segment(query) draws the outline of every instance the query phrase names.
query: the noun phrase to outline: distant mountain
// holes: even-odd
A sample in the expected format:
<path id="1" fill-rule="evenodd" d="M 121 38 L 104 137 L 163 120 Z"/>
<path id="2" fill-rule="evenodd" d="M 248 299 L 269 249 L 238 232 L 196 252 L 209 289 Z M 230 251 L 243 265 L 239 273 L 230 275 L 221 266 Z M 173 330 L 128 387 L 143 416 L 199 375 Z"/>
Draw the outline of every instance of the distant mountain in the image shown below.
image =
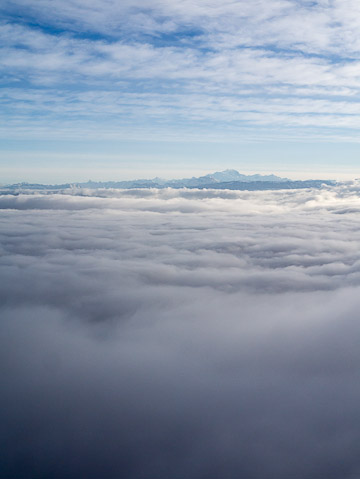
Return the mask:
<path id="1" fill-rule="evenodd" d="M 260 181 L 264 182 L 265 181 L 276 182 L 291 181 L 286 178 L 282 178 L 274 175 L 273 174 L 269 175 L 258 175 L 260 174 L 248 175 L 241 174 L 236 170 L 228 169 L 226 170 L 206 175 L 204 178 L 212 179 L 217 182 L 232 182 L 236 181 L 247 182 L 256 182 Z"/>
<path id="2" fill-rule="evenodd" d="M 320 188 L 323 184 L 332 185 L 336 182 L 329 180 L 317 180 L 295 181 L 273 175 L 247 175 L 241 174 L 236 170 L 228 169 L 223 171 L 209 174 L 204 176 L 179 179 L 167 180 L 159 178 L 122 181 L 94 182 L 90 180 L 84 183 L 70 183 L 58 185 L 49 185 L 22 183 L 1 187 L 2 192 L 10 192 L 28 190 L 34 190 L 59 191 L 71 188 L 86 188 L 90 189 L 105 188 L 131 189 L 134 188 L 177 188 L 221 189 L 244 190 L 269 190 L 288 189 L 311 188 Z"/>
<path id="3" fill-rule="evenodd" d="M 211 187 L 209 186 L 220 183 L 237 182 L 235 181 L 250 183 L 248 182 L 262 181 L 266 182 L 268 181 L 277 182 L 290 181 L 286 178 L 282 178 L 274 175 L 245 175 L 241 174 L 236 170 L 228 169 L 223 171 L 213 173 L 199 177 L 186 178 L 178 180 L 173 180 L 165 181 L 164 186 L 168 186 L 176 188 L 186 187 L 193 188 L 198 188 Z M 156 178 L 152 181 L 158 180 Z"/>

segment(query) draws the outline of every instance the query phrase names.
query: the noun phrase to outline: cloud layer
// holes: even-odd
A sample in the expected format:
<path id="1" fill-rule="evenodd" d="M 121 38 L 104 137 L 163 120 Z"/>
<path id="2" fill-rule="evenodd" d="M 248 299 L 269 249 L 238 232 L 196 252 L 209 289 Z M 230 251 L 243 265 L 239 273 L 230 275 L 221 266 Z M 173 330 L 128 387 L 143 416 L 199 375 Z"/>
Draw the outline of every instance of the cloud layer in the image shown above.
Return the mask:
<path id="1" fill-rule="evenodd" d="M 61 2 L 17 0 L 3 2 L 2 11 L 4 20 L 0 27 L 3 82 L 2 98 L 9 106 L 2 111 L 7 121 L 2 130 L 3 136 L 38 138 L 80 138 L 92 131 L 110 138 L 182 138 L 213 138 L 216 133 L 220 138 L 235 139 L 253 137 L 279 136 L 279 126 L 283 138 L 317 138 L 357 139 L 359 127 L 359 41 L 360 9 L 356 0 L 317 1 L 271 0 L 224 2 L 199 0 L 195 1 L 140 1 L 134 2 L 65 0 Z"/>
<path id="2" fill-rule="evenodd" d="M 360 277 L 359 232 L 360 187 L 355 182 L 321 190 L 272 192 L 200 191 L 193 190 L 75 191 L 62 194 L 0 195 L 1 239 L 0 277 L 1 331 L 0 359 L 2 391 L 0 403 L 2 453 L 0 469 L 4 478 L 35 477 L 219 478 L 285 479 L 352 478 L 360 473 L 358 448 L 360 423 L 358 408 L 360 393 L 358 373 L 360 363 L 358 314 Z"/>

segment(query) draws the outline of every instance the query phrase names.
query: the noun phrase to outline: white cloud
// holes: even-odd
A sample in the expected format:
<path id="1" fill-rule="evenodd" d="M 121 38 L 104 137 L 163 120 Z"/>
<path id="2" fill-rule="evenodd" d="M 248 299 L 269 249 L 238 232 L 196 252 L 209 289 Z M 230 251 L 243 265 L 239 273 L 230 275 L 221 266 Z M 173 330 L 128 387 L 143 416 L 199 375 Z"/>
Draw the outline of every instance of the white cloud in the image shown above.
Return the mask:
<path id="1" fill-rule="evenodd" d="M 0 369 L 2 389 L 0 414 L 5 441 L 0 461 L 4 476 L 59 475 L 63 477 L 89 477 L 110 476 L 138 478 L 146 468 L 146 477 L 168 478 L 175 470 L 178 477 L 245 477 L 286 479 L 296 470 L 300 479 L 311 479 L 320 472 L 329 479 L 350 478 L 360 470 L 357 447 L 359 388 L 357 379 L 359 367 L 358 322 L 360 275 L 359 238 L 360 189 L 357 182 L 326 189 L 278 192 L 250 192 L 195 190 L 74 191 L 70 194 L 0 195 L 0 243 L 1 353 Z"/>
<path id="2" fill-rule="evenodd" d="M 344 128 L 354 140 L 358 136 L 359 122 L 358 102 L 360 84 L 357 34 L 360 18 L 358 4 L 349 0 L 340 2 L 244 1 L 221 3 L 212 1 L 122 2 L 50 2 L 46 0 L 37 2 L 19 1 L 3 6 L 9 20 L 2 25 L 2 66 L 6 85 L 26 91 L 28 95 L 27 103 L 14 101 L 14 110 L 8 108 L 5 113 L 7 118 L 16 120 L 16 126 L 28 124 L 38 115 L 37 98 L 43 96 L 42 105 L 57 120 L 52 129 L 61 130 L 69 120 L 65 113 L 88 115 L 88 121 L 106 133 L 115 117 L 129 117 L 144 125 L 138 135 L 153 135 L 152 123 L 155 118 L 163 122 L 164 128 L 159 127 L 158 138 L 166 136 L 166 128 L 177 130 L 185 117 L 194 122 L 190 129 L 203 137 L 202 124 L 207 123 L 205 130 L 221 129 L 231 123 L 236 134 L 241 134 L 244 127 L 262 125 L 270 129 L 273 124 L 283 127 L 285 136 L 291 134 L 285 131 L 287 127 L 320 127 L 323 135 L 332 138 L 337 127 L 339 137 L 344 135 Z M 11 13 L 15 7 L 23 16 L 22 24 L 13 22 Z M 50 125 L 47 117 L 41 126 L 34 121 L 33 135 Z M 81 133 L 75 116 L 71 131 Z M 26 21 L 37 16 L 39 28 Z M 5 135 L 15 128 L 10 122 Z M 262 137 L 264 133 L 253 130 L 253 135 Z M 305 97 L 307 101 L 300 101 L 298 96 Z M 118 134 L 125 127 L 119 125 Z M 312 132 L 314 139 L 319 132 Z"/>

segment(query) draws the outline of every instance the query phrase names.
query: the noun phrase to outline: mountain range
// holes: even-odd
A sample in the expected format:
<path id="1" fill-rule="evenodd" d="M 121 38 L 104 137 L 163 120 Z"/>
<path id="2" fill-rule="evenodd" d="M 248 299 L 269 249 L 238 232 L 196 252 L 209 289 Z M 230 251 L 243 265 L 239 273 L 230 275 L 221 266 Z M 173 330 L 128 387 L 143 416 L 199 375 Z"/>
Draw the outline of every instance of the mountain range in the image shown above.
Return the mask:
<path id="1" fill-rule="evenodd" d="M 198 177 L 167 180 L 157 177 L 150 179 L 142 179 L 122 181 L 113 181 L 99 182 L 91 181 L 80 183 L 69 183 L 57 185 L 51 185 L 24 183 L 20 183 L 6 186 L 0 189 L 9 191 L 28 190 L 45 190 L 56 191 L 71 188 L 87 188 L 91 189 L 104 188 L 117 188 L 121 189 L 144 188 L 188 188 L 211 189 L 252 190 L 269 190 L 286 189 L 313 188 L 319 188 L 324 185 L 332 185 L 336 182 L 329 180 L 316 180 L 294 181 L 287 178 L 283 178 L 272 174 L 268 175 L 244 175 L 233 169 L 229 169 L 222 171 L 213 173 Z"/>

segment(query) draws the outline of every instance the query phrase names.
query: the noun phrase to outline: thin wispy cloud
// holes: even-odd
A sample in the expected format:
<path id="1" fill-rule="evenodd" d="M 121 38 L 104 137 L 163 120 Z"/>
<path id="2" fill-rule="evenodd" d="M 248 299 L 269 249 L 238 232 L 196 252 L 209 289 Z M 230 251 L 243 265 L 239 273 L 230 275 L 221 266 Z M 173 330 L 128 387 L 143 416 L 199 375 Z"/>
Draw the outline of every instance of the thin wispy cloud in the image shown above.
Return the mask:
<path id="1" fill-rule="evenodd" d="M 359 37 L 360 13 L 357 1 L 312 2 L 275 1 L 241 2 L 222 3 L 209 1 L 181 2 L 57 2 L 5 2 L 2 7 L 3 21 L 1 28 L 4 99 L 10 105 L 2 111 L 10 126 L 2 134 L 12 135 L 16 125 L 26 135 L 35 134 L 41 124 L 50 137 L 54 129 L 62 130 L 70 121 L 73 132 L 83 138 L 86 123 L 96 123 L 98 130 L 113 130 L 121 135 L 123 126 L 120 118 L 126 118 L 130 125 L 141 124 L 139 139 L 156 123 L 158 137 L 167 136 L 172 129 L 186 135 L 188 129 L 206 140 L 208 129 L 222 129 L 225 136 L 228 128 L 241 136 L 244 127 L 252 129 L 252 135 L 262 136 L 264 131 L 255 132 L 257 127 L 270 128 L 275 124 L 291 137 L 293 128 L 307 128 L 309 137 L 317 138 L 314 127 L 321 129 L 321 134 L 328 138 L 348 136 L 357 139 L 359 126 L 359 99 L 360 77 Z M 35 127 L 26 132 L 32 120 Z"/>

